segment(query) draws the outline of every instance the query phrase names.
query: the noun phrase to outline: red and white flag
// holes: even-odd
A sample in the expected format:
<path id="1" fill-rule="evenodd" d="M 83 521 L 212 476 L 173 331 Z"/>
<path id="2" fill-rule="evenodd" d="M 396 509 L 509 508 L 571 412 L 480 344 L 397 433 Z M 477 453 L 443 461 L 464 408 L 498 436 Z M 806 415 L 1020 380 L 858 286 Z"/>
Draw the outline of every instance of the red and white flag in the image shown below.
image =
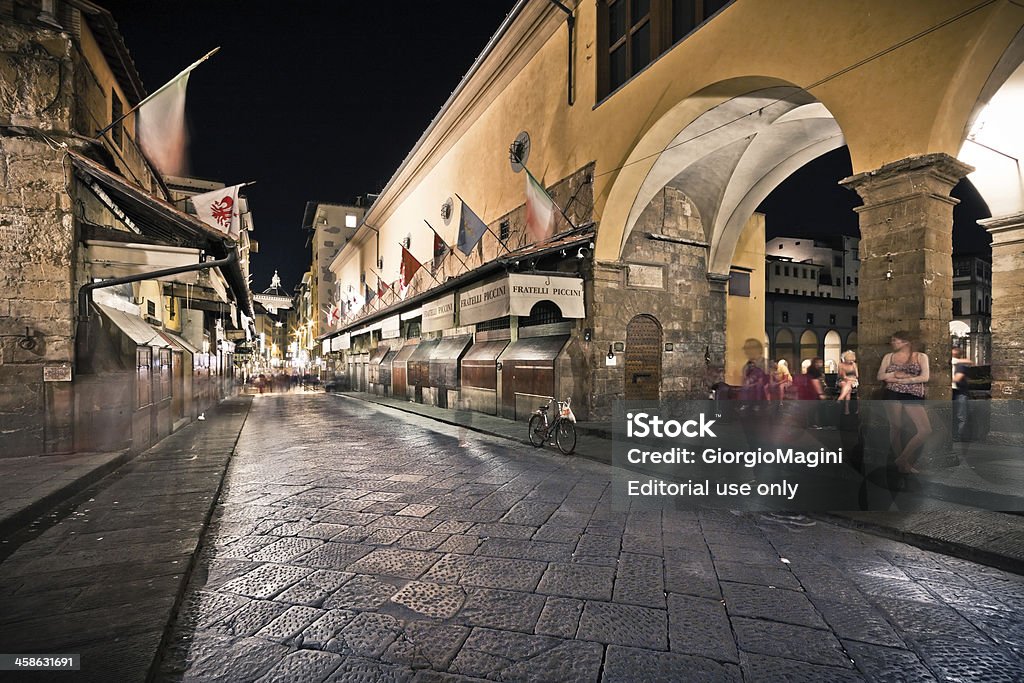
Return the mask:
<path id="1" fill-rule="evenodd" d="M 212 228 L 237 241 L 240 233 L 239 190 L 245 184 L 239 184 L 194 196 L 190 198 L 195 208 L 197 217 Z"/>
<path id="2" fill-rule="evenodd" d="M 526 231 L 535 244 L 550 239 L 554 232 L 555 216 L 556 209 L 553 200 L 527 169 L 526 174 Z"/>

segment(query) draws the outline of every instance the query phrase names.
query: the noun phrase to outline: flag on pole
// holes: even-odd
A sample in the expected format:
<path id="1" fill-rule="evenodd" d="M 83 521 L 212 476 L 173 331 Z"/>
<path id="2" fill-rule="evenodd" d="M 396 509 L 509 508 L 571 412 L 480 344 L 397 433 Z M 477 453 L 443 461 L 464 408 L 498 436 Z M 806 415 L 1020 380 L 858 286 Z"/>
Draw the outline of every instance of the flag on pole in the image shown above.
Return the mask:
<path id="1" fill-rule="evenodd" d="M 457 245 L 460 251 L 467 255 L 469 255 L 473 249 L 480 241 L 483 235 L 487 230 L 487 226 L 471 209 L 463 199 L 461 212 Z"/>
<path id="2" fill-rule="evenodd" d="M 245 184 L 241 184 L 190 197 L 198 218 L 209 226 L 235 240 L 239 239 L 240 229 L 240 222 L 238 194 L 240 188 Z"/>
<path id="3" fill-rule="evenodd" d="M 139 108 L 136 115 L 136 127 L 140 146 L 144 154 L 162 175 L 187 175 L 187 148 L 188 138 L 185 117 L 186 90 L 190 72 L 186 71 L 177 77 Z"/>
<path id="4" fill-rule="evenodd" d="M 388 286 L 381 280 L 379 276 L 377 278 L 377 297 L 382 300 L 384 293 Z"/>
<path id="5" fill-rule="evenodd" d="M 526 231 L 535 243 L 545 241 L 554 234 L 555 214 L 556 208 L 553 201 L 546 191 L 527 169 L 526 174 Z"/>
<path id="6" fill-rule="evenodd" d="M 400 269 L 400 278 L 401 286 L 403 290 L 407 289 L 415 273 L 420 269 L 422 265 L 409 251 L 405 246 L 402 246 L 402 257 Z"/>
<path id="7" fill-rule="evenodd" d="M 376 292 L 366 283 L 364 283 L 365 303 L 364 305 L 369 305 L 371 301 L 375 298 Z"/>
<path id="8" fill-rule="evenodd" d="M 433 258 L 433 267 L 436 271 L 440 266 L 444 259 L 451 251 L 447 244 L 446 244 L 435 231 L 434 235 Z"/>

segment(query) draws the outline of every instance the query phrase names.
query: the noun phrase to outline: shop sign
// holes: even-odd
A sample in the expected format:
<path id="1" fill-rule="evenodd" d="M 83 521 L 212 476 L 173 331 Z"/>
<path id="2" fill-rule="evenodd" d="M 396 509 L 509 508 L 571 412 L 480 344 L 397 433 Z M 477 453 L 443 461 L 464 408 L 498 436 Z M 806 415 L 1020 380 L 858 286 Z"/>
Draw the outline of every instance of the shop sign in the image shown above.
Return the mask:
<path id="1" fill-rule="evenodd" d="M 557 304 L 564 318 L 577 319 L 585 317 L 583 280 L 579 278 L 521 274 L 510 274 L 509 279 L 510 305 L 510 314 L 520 316 L 528 316 L 534 305 L 541 301 L 549 301 Z"/>
<path id="2" fill-rule="evenodd" d="M 505 278 L 498 281 L 493 281 L 463 292 L 459 293 L 459 325 L 469 325 L 509 315 L 509 280 Z"/>
<path id="3" fill-rule="evenodd" d="M 381 324 L 381 339 L 388 339 L 399 338 L 401 335 L 401 327 L 399 315 L 395 315 L 383 320 Z"/>
<path id="4" fill-rule="evenodd" d="M 422 309 L 422 319 L 421 332 L 429 332 L 447 330 L 455 327 L 455 294 L 453 293 L 423 304 Z"/>

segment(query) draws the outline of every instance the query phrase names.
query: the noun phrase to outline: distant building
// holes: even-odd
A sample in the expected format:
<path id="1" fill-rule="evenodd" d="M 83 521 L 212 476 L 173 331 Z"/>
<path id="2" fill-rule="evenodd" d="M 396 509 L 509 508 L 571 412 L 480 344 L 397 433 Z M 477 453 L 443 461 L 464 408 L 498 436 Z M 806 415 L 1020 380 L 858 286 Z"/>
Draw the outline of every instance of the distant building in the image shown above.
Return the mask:
<path id="1" fill-rule="evenodd" d="M 790 294 L 856 300 L 859 281 L 859 237 L 841 236 L 834 245 L 825 241 L 802 238 L 780 237 L 769 240 L 766 245 L 766 257 L 768 261 L 767 282 L 767 293 Z"/>
<path id="2" fill-rule="evenodd" d="M 275 269 L 270 287 L 253 296 L 255 304 L 255 328 L 254 353 L 251 359 L 249 373 L 254 374 L 272 368 L 279 368 L 285 365 L 289 338 L 289 316 L 294 304 L 293 298 L 282 289 L 279 275 Z"/>
<path id="3" fill-rule="evenodd" d="M 954 345 L 964 350 L 965 357 L 977 365 L 989 365 L 991 361 L 991 326 L 992 270 L 990 257 L 973 254 L 953 256 L 953 290 L 952 311 L 953 319 L 949 326 Z"/>

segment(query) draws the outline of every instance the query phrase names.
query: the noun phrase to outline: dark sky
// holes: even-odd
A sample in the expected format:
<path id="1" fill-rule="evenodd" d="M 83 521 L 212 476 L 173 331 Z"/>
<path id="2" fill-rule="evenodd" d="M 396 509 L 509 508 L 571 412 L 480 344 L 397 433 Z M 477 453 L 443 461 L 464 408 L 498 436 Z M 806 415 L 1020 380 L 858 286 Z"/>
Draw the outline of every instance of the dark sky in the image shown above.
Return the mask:
<path id="1" fill-rule="evenodd" d="M 826 154 L 807 164 L 788 178 L 773 191 L 757 209 L 766 214 L 767 238 L 782 236 L 817 238 L 831 234 L 859 235 L 858 216 L 852 209 L 862 204 L 857 193 L 836 183 L 852 174 L 852 168 L 848 150 L 844 147 Z M 961 202 L 954 207 L 953 243 L 955 253 L 990 253 L 990 235 L 975 222 L 990 215 L 986 205 L 969 180 L 964 179 L 950 193 Z"/>
<path id="2" fill-rule="evenodd" d="M 307 200 L 349 203 L 357 196 L 381 190 L 514 5 L 514 0 L 423 0 L 416 2 L 333 0 L 296 0 L 286 3 L 257 0 L 189 0 L 157 2 L 134 0 L 97 0 L 114 15 L 147 89 L 152 92 L 215 46 L 223 49 L 193 72 L 189 80 L 187 107 L 192 175 L 232 184 L 253 180 L 258 183 L 246 189 L 261 251 L 252 257 L 253 291 L 265 290 L 276 267 L 286 289 L 291 291 L 309 265 L 309 254 L 301 224 Z"/>
<path id="3" fill-rule="evenodd" d="M 423 0 L 416 2 L 333 0 L 296 0 L 288 4 L 263 0 L 169 0 L 157 3 L 134 0 L 99 0 L 115 17 L 147 89 L 153 91 L 215 46 L 223 49 L 191 74 L 187 100 L 192 175 L 232 184 L 256 180 L 247 190 L 261 252 L 252 256 L 253 291 L 264 290 L 277 268 L 289 292 L 309 266 L 309 251 L 301 224 L 307 200 L 350 203 L 356 196 L 380 191 L 514 5 L 514 0 Z M 849 155 L 843 147 L 797 171 L 761 205 L 768 214 L 768 234 L 813 237 L 841 232 L 856 235 L 856 194 L 835 184 L 850 173 Z M 972 222 L 988 213 L 969 185 L 953 194 L 967 200 L 956 209 L 955 243 L 959 251 L 986 250 L 987 235 Z"/>

